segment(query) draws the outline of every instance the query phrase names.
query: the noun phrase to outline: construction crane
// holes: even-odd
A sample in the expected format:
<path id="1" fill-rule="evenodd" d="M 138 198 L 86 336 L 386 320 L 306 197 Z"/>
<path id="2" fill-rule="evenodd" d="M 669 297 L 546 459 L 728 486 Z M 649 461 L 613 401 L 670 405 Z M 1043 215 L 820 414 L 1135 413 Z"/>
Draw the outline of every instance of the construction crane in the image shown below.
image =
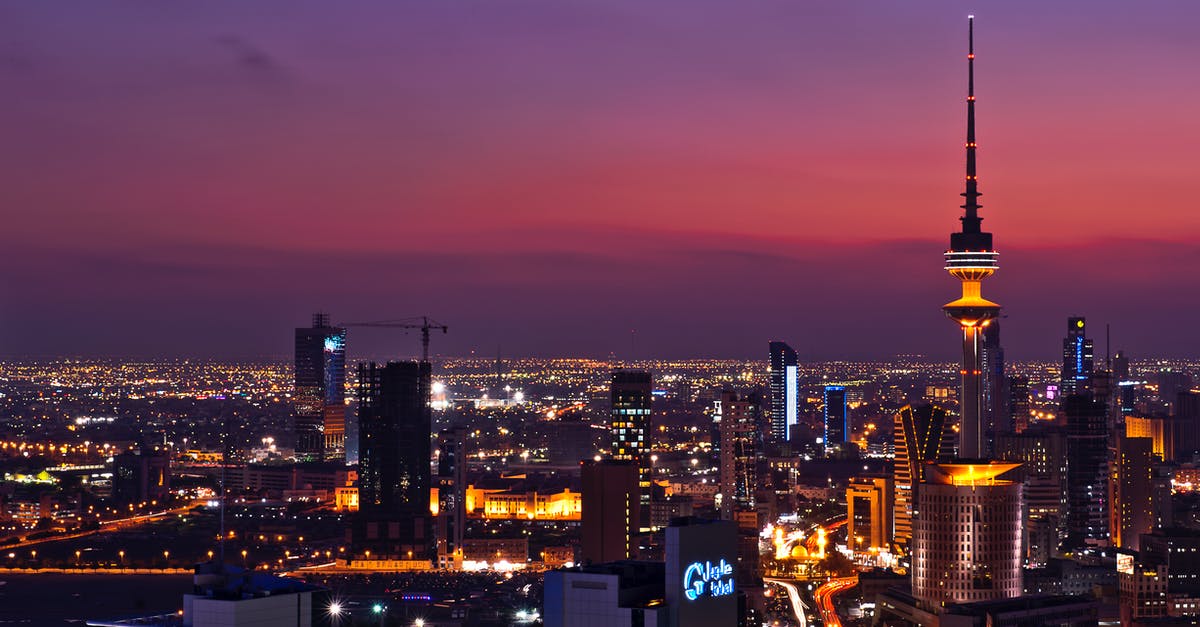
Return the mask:
<path id="1" fill-rule="evenodd" d="M 422 336 L 422 361 L 429 362 L 430 330 L 440 329 L 444 334 L 448 332 L 448 326 L 440 323 L 425 316 L 420 316 L 412 318 L 366 322 L 360 322 L 340 323 L 340 327 L 365 327 L 386 328 L 417 329 L 421 330 Z"/>

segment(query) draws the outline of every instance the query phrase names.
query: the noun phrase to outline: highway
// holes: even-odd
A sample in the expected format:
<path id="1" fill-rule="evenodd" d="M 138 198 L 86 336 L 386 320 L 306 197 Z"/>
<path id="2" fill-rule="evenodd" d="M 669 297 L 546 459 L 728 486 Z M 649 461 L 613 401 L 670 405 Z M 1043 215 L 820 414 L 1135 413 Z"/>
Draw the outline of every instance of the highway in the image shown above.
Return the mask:
<path id="1" fill-rule="evenodd" d="M 143 514 L 139 514 L 124 518 L 102 521 L 100 529 L 95 529 L 28 540 L 3 546 L 0 549 L 6 550 L 22 548 L 42 544 L 80 538 L 103 533 L 107 533 L 132 528 L 166 516 L 182 514 L 204 503 L 205 499 L 199 499 L 187 504 L 173 509 Z"/>
<path id="2" fill-rule="evenodd" d="M 805 613 L 805 607 L 801 599 L 799 591 L 795 584 L 779 579 L 765 578 L 764 581 L 782 586 L 788 593 L 793 612 L 797 618 L 800 627 L 807 627 L 807 619 Z"/>
<path id="3" fill-rule="evenodd" d="M 817 588 L 814 593 L 817 609 L 820 613 L 825 626 L 830 627 L 841 627 L 841 623 L 834 606 L 833 601 L 834 596 L 857 585 L 858 581 L 857 575 L 848 577 L 833 579 Z"/>

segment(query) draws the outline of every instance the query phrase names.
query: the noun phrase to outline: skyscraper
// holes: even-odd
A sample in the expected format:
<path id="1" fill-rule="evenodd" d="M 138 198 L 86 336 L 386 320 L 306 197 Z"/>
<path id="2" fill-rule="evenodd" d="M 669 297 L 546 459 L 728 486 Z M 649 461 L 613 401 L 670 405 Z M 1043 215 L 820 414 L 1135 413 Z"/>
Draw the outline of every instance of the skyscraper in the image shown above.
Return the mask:
<path id="1" fill-rule="evenodd" d="M 360 427 L 359 520 L 354 537 L 356 548 L 368 548 L 377 555 L 399 559 L 428 560 L 432 558 L 435 538 L 430 519 L 431 451 L 430 364 L 426 362 L 390 362 L 383 366 L 374 363 L 360 364 L 358 368 L 358 390 Z"/>
<path id="2" fill-rule="evenodd" d="M 889 476 L 852 477 L 846 490 L 847 510 L 847 545 L 853 552 L 890 551 L 893 542 L 894 486 L 893 478 Z"/>
<path id="3" fill-rule="evenodd" d="M 466 480 L 466 452 L 465 448 L 466 430 L 461 428 L 443 430 L 439 435 L 436 484 L 438 489 L 437 509 L 434 513 L 435 535 L 438 561 L 440 567 L 450 567 L 454 562 L 456 555 L 461 556 L 466 518 L 465 500 Z"/>
<path id="4" fill-rule="evenodd" d="M 328 314 L 318 313 L 313 315 L 312 328 L 295 328 L 294 419 L 297 457 L 304 459 L 345 459 L 344 441 L 346 426 L 345 383 L 345 329 L 331 326 Z"/>
<path id="5" fill-rule="evenodd" d="M 1000 305 L 981 297 L 981 283 L 998 269 L 998 253 L 993 249 L 991 233 L 982 231 L 979 211 L 976 163 L 973 27 L 971 19 L 969 29 L 966 163 L 966 176 L 961 231 L 950 235 L 950 247 L 945 253 L 945 269 L 961 282 L 962 294 L 960 298 L 943 306 L 944 312 L 961 326 L 963 340 L 963 363 L 961 371 L 960 405 L 961 411 L 959 455 L 965 458 L 977 458 L 984 454 L 984 391 L 983 387 L 984 371 L 982 338 L 983 330 L 999 315 Z"/>
<path id="6" fill-rule="evenodd" d="M 895 497 L 894 528 L 895 542 L 906 550 L 912 538 L 912 519 L 917 509 L 917 498 L 927 462 L 934 462 L 951 451 L 953 434 L 946 423 L 947 413 L 941 408 L 930 404 L 916 407 L 906 406 L 895 415 L 894 430 L 894 444 L 895 452 L 893 478 Z"/>
<path id="7" fill-rule="evenodd" d="M 848 440 L 850 434 L 847 407 L 845 386 L 833 385 L 824 386 L 823 398 L 824 402 L 824 445 L 827 454 L 840 449 Z"/>
<path id="8" fill-rule="evenodd" d="M 639 483 L 641 487 L 643 504 L 648 503 L 650 480 L 649 457 L 651 430 L 652 381 L 650 373 L 645 371 L 617 370 L 612 373 L 611 386 L 611 415 L 610 419 L 611 453 L 612 459 L 632 461 L 638 469 Z"/>
<path id="9" fill-rule="evenodd" d="M 1153 452 L 1152 438 L 1130 437 L 1118 432 L 1111 476 L 1111 500 L 1110 523 L 1113 545 L 1120 548 L 1140 550 L 1140 536 L 1170 524 L 1170 483 L 1165 473 L 1157 473 L 1159 463 Z M 1168 518 L 1163 520 L 1163 512 L 1168 513 Z"/>
<path id="10" fill-rule="evenodd" d="M 1069 317 L 1067 323 L 1067 336 L 1063 342 L 1063 367 L 1062 367 L 1059 393 L 1062 398 L 1086 389 L 1094 369 L 1093 340 L 1086 338 L 1086 321 L 1084 317 Z"/>
<path id="11" fill-rule="evenodd" d="M 1109 540 L 1108 517 L 1108 437 L 1106 408 L 1103 402 L 1095 400 L 1089 391 L 1065 397 L 1063 404 L 1067 428 L 1067 547 L 1071 549 L 1107 545 Z"/>
<path id="12" fill-rule="evenodd" d="M 769 362 L 768 366 L 770 413 L 770 440 L 775 443 L 786 442 L 791 436 L 791 430 L 797 425 L 798 397 L 798 360 L 796 352 L 787 344 L 781 341 L 771 341 L 769 345 Z"/>
<path id="13" fill-rule="evenodd" d="M 731 519 L 735 511 L 754 510 L 756 502 L 755 495 L 758 485 L 757 468 L 762 451 L 759 417 L 760 400 L 754 396 L 742 396 L 730 391 L 724 391 L 720 403 L 720 460 L 719 471 L 722 518 Z"/>

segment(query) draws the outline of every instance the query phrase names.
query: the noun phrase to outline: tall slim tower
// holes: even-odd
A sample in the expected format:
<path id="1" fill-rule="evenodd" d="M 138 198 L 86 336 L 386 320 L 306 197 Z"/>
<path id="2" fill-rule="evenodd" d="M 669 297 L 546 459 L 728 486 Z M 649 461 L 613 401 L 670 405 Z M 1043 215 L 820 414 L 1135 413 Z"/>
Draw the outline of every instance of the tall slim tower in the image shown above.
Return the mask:
<path id="1" fill-rule="evenodd" d="M 966 188 L 961 232 L 951 234 L 951 247 L 945 254 L 947 272 L 962 282 L 962 298 L 943 306 L 948 316 L 960 324 L 963 336 L 960 444 L 957 460 L 925 465 L 912 521 L 912 591 L 919 605 L 937 613 L 948 604 L 1012 598 L 1022 594 L 1022 484 L 1000 477 L 1021 464 L 985 460 L 985 386 L 984 335 L 998 315 L 1000 306 L 981 297 L 981 283 L 998 268 L 991 234 L 981 231 L 975 161 L 973 15 L 969 20 Z M 998 346 L 998 336 L 993 336 L 993 353 Z"/>
<path id="2" fill-rule="evenodd" d="M 969 21 L 968 87 L 967 106 L 966 173 L 961 231 L 950 235 L 950 248 L 945 253 L 945 269 L 962 283 L 962 297 L 943 306 L 945 313 L 960 325 L 963 336 L 963 363 L 961 371 L 962 386 L 960 399 L 961 417 L 959 456 L 965 458 L 979 458 L 984 450 L 982 418 L 984 413 L 982 338 L 983 330 L 999 315 L 1000 305 L 981 297 L 981 283 L 998 269 L 998 254 L 992 247 L 992 234 L 981 230 L 982 219 L 977 215 L 980 208 L 976 169 L 973 21 L 973 15 Z"/>
<path id="3" fill-rule="evenodd" d="M 313 460 L 326 459 L 344 459 L 344 442 L 346 423 L 345 384 L 345 350 L 346 332 L 344 328 L 331 326 L 328 314 L 318 313 L 313 316 L 312 328 L 295 328 L 294 428 L 296 435 L 296 457 Z"/>
<path id="4" fill-rule="evenodd" d="M 797 425 L 798 397 L 798 358 L 796 353 L 786 342 L 772 340 L 769 344 L 769 358 L 768 369 L 770 412 L 770 440 L 775 443 L 787 442 L 791 436 L 791 430 Z"/>
<path id="5" fill-rule="evenodd" d="M 1094 368 L 1094 359 L 1093 340 L 1086 338 L 1086 321 L 1084 317 L 1069 317 L 1067 327 L 1067 336 L 1063 342 L 1063 366 L 1061 371 L 1060 388 L 1060 397 L 1065 399 L 1069 395 L 1084 391 L 1088 387 Z"/>

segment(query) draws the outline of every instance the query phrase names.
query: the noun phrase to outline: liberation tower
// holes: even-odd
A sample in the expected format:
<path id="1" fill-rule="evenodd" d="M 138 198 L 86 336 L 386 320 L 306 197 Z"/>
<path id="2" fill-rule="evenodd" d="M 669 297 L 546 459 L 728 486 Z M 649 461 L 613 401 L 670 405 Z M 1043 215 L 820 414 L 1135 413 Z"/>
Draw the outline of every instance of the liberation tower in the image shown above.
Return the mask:
<path id="1" fill-rule="evenodd" d="M 950 235 L 950 248 L 945 253 L 945 269 L 962 283 L 962 297 L 943 306 L 945 313 L 960 325 L 963 335 L 963 363 L 961 371 L 962 384 L 960 401 L 961 415 L 959 457 L 969 459 L 982 457 L 984 453 L 982 426 L 983 404 L 981 347 L 983 330 L 999 315 L 1000 305 L 981 297 L 981 283 L 998 269 L 998 254 L 992 247 L 992 234 L 981 230 L 982 219 L 977 215 L 980 208 L 976 171 L 973 23 L 974 16 L 969 16 L 968 92 L 967 109 L 966 170 L 964 214 L 961 218 L 962 229 Z"/>

